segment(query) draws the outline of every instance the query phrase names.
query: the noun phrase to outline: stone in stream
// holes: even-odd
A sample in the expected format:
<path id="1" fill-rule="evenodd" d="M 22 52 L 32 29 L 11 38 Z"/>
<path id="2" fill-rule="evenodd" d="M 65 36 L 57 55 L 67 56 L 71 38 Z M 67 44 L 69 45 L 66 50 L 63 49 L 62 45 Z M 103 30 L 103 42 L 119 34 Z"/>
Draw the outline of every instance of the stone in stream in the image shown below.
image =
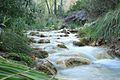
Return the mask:
<path id="1" fill-rule="evenodd" d="M 40 33 L 38 32 L 30 32 L 29 35 L 34 36 L 35 36 Z"/>
<path id="2" fill-rule="evenodd" d="M 40 60 L 36 60 L 35 63 L 35 68 L 40 71 L 47 73 L 49 75 L 53 75 L 57 74 L 57 70 L 51 62 L 47 60 L 43 59 L 38 59 Z"/>
<path id="3" fill-rule="evenodd" d="M 79 31 L 76 29 L 72 29 L 68 30 L 70 33 L 77 33 Z"/>
<path id="4" fill-rule="evenodd" d="M 28 41 L 31 43 L 36 43 L 36 40 L 33 38 L 28 38 Z"/>
<path id="5" fill-rule="evenodd" d="M 86 65 L 91 63 L 88 59 L 80 57 L 76 57 L 78 58 L 74 57 L 72 58 L 66 59 L 64 62 L 65 66 L 68 67 L 72 67 L 82 65 Z"/>
<path id="6" fill-rule="evenodd" d="M 29 53 L 32 57 L 36 57 L 41 59 L 49 57 L 48 56 L 48 52 L 40 49 L 36 50 L 34 50 L 30 53 Z"/>
<path id="7" fill-rule="evenodd" d="M 73 45 L 78 46 L 86 46 L 84 44 L 79 41 L 73 41 Z"/>
<path id="8" fill-rule="evenodd" d="M 42 34 L 39 34 L 35 36 L 39 37 L 48 37 L 46 35 Z"/>
<path id="9" fill-rule="evenodd" d="M 48 39 L 41 39 L 37 42 L 40 43 L 50 43 L 50 40 Z"/>
<path id="10" fill-rule="evenodd" d="M 62 44 L 58 44 L 57 47 L 62 48 L 68 49 L 67 48 L 64 44 L 60 43 Z"/>

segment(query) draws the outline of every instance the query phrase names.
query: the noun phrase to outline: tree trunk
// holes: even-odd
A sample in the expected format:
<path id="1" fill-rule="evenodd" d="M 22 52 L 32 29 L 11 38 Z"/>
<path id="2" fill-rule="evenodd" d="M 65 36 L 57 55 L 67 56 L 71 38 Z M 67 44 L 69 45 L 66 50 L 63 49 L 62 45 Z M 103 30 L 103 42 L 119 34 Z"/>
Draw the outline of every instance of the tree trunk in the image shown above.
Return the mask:
<path id="1" fill-rule="evenodd" d="M 48 10 L 49 15 L 50 13 L 50 8 L 47 0 L 45 0 Z"/>
<path id="2" fill-rule="evenodd" d="M 62 17 L 63 7 L 63 0 L 61 0 L 60 7 L 60 14 Z"/>
<path id="3" fill-rule="evenodd" d="M 57 12 L 57 0 L 54 0 L 54 13 L 56 16 Z"/>

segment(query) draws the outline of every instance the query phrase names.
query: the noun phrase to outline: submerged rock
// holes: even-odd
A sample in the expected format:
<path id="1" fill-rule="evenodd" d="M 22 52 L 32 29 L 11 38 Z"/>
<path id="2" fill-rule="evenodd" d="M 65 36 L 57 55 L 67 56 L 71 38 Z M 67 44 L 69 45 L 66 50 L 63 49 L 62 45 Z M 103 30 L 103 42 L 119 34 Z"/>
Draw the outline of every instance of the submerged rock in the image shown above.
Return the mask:
<path id="1" fill-rule="evenodd" d="M 86 65 L 91 63 L 88 59 L 80 57 L 76 57 L 78 58 L 75 57 L 74 58 L 70 58 L 65 60 L 64 63 L 66 67 L 72 67 L 82 65 Z"/>
<path id="2" fill-rule="evenodd" d="M 58 44 L 57 47 L 62 48 L 66 48 L 67 50 L 67 47 L 63 44 Z"/>
<path id="3" fill-rule="evenodd" d="M 98 55 L 97 53 L 95 57 L 98 59 L 111 59 L 112 57 L 107 53 L 99 53 Z"/>
<path id="4" fill-rule="evenodd" d="M 37 42 L 40 43 L 50 43 L 50 40 L 46 39 L 41 39 Z"/>
<path id="5" fill-rule="evenodd" d="M 51 62 L 47 60 L 43 59 L 40 59 L 36 61 L 35 64 L 35 68 L 40 71 L 47 73 L 49 75 L 53 75 L 57 74 L 57 70 Z"/>

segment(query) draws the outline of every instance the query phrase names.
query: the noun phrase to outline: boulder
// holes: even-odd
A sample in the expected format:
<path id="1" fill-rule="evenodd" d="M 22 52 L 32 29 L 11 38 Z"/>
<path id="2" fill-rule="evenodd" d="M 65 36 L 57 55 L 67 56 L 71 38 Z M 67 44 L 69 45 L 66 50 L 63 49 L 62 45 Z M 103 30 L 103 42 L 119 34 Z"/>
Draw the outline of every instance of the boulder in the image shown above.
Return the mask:
<path id="1" fill-rule="evenodd" d="M 86 20 L 87 22 L 88 16 L 88 12 L 85 10 L 79 10 L 81 11 L 74 12 L 70 15 L 68 16 L 64 19 L 64 23 L 67 23 L 73 21 L 81 21 L 83 25 L 84 23 L 85 25 Z"/>
<path id="2" fill-rule="evenodd" d="M 36 61 L 35 64 L 35 68 L 40 71 L 47 73 L 49 75 L 53 75 L 57 74 L 57 70 L 51 62 L 47 60 L 43 59 L 40 59 Z"/>
<path id="3" fill-rule="evenodd" d="M 62 48 L 68 49 L 67 48 L 64 44 L 60 43 L 62 44 L 58 44 L 57 47 Z"/>
<path id="4" fill-rule="evenodd" d="M 50 40 L 46 39 L 41 39 L 37 42 L 40 43 L 50 43 Z"/>
<path id="5" fill-rule="evenodd" d="M 68 67 L 72 67 L 82 65 L 86 65 L 91 63 L 88 59 L 81 57 L 74 57 L 72 58 L 66 59 L 64 62 L 65 66 Z"/>

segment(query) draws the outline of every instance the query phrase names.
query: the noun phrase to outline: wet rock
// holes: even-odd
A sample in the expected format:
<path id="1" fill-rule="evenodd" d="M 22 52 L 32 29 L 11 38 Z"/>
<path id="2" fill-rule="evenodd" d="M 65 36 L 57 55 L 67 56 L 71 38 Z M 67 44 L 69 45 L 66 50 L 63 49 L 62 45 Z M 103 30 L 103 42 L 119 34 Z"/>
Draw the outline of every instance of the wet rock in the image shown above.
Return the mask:
<path id="1" fill-rule="evenodd" d="M 86 46 L 84 44 L 79 41 L 73 41 L 73 45 L 78 46 Z"/>
<path id="2" fill-rule="evenodd" d="M 79 31 L 76 29 L 72 29 L 68 30 L 70 33 L 77 33 Z"/>
<path id="3" fill-rule="evenodd" d="M 40 37 L 47 37 L 47 36 L 43 34 L 40 34 L 36 36 Z"/>
<path id="4" fill-rule="evenodd" d="M 82 38 L 81 37 L 80 42 L 85 45 L 89 45 L 91 40 L 90 38 Z"/>
<path id="5" fill-rule="evenodd" d="M 40 71 L 47 73 L 49 75 L 53 75 L 57 74 L 57 70 L 51 62 L 47 60 L 43 59 L 40 59 L 36 61 L 35 64 L 35 68 Z"/>
<path id="6" fill-rule="evenodd" d="M 70 34 L 70 32 L 68 30 L 64 29 L 61 31 L 61 33 Z"/>
<path id="7" fill-rule="evenodd" d="M 70 58 L 65 60 L 64 63 L 66 67 L 72 67 L 82 65 L 86 65 L 91 63 L 88 59 L 80 57 L 79 58 L 73 57 L 75 58 Z"/>
<path id="8" fill-rule="evenodd" d="M 28 38 L 28 41 L 32 43 L 36 43 L 36 40 L 33 38 Z"/>
<path id="9" fill-rule="evenodd" d="M 62 48 L 68 49 L 67 48 L 64 44 L 63 44 L 58 44 L 57 47 Z"/>
<path id="10" fill-rule="evenodd" d="M 28 35 L 35 36 L 37 34 L 39 34 L 39 32 L 30 32 L 30 34 Z"/>
<path id="11" fill-rule="evenodd" d="M 108 52 L 109 55 L 114 58 L 116 57 L 120 58 L 120 49 L 110 49 Z"/>
<path id="12" fill-rule="evenodd" d="M 29 54 L 33 57 L 37 57 L 43 59 L 43 58 L 47 58 L 48 56 L 48 52 L 46 51 L 44 51 L 40 49 L 36 50 L 35 50 L 30 53 Z"/>
<path id="13" fill-rule="evenodd" d="M 50 40 L 46 39 L 41 39 L 37 42 L 40 43 L 50 43 Z"/>

